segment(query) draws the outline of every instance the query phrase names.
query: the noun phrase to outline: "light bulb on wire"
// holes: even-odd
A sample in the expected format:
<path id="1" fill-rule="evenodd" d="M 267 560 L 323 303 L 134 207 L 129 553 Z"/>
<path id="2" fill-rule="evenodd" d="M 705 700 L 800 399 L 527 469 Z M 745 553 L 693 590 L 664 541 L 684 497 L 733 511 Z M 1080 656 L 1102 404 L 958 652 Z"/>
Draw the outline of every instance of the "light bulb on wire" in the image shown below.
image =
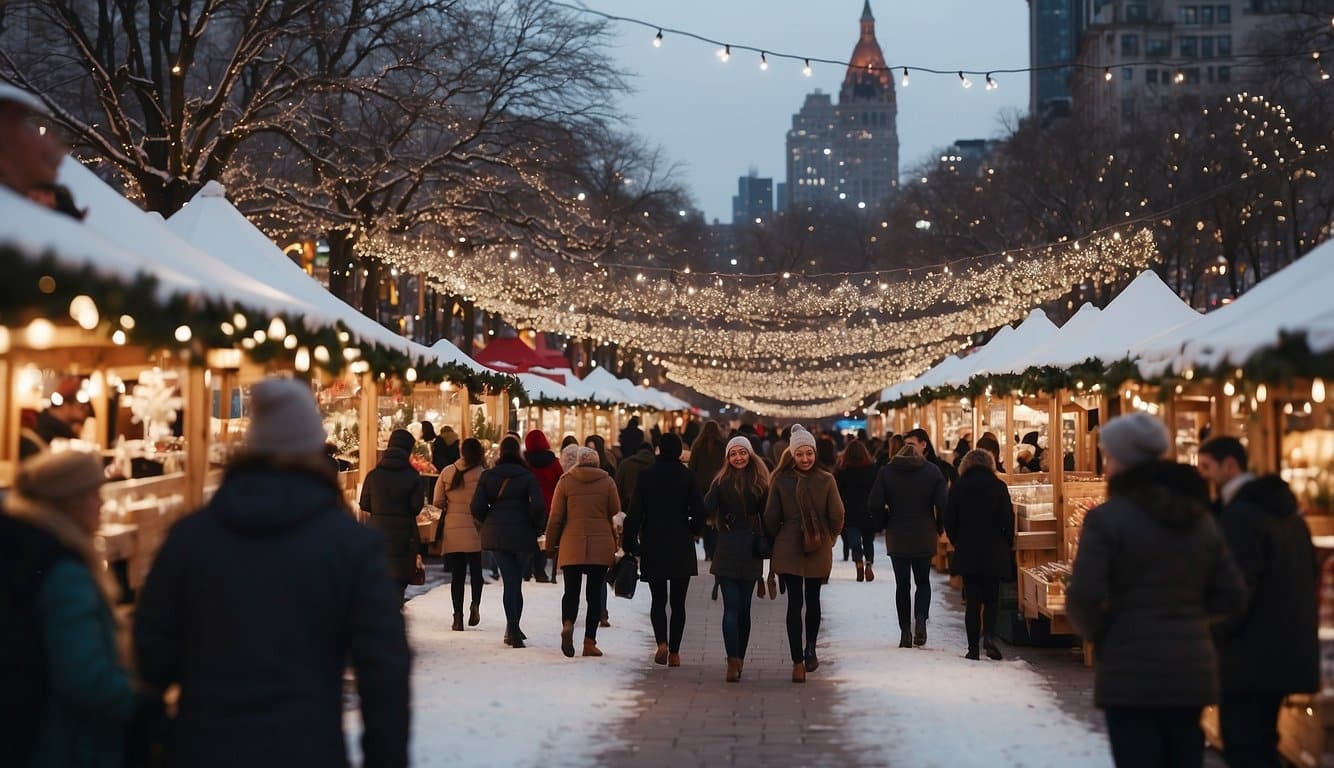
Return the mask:
<path id="1" fill-rule="evenodd" d="M 990 73 L 987 73 L 985 80 L 985 84 L 986 90 L 991 91 L 997 90 L 999 86 L 997 82 Z"/>
<path id="2" fill-rule="evenodd" d="M 966 89 L 971 88 L 973 84 L 971 80 L 967 77 L 966 77 L 962 71 L 958 71 L 958 76 L 961 82 L 962 87 Z"/>
<path id="3" fill-rule="evenodd" d="M 901 86 L 907 88 L 910 84 L 910 80 L 908 68 L 904 67 L 901 82 Z"/>
<path id="4" fill-rule="evenodd" d="M 721 61 L 725 63 L 729 61 L 731 54 L 730 48 L 730 44 L 727 44 L 723 49 L 718 52 L 718 56 Z"/>
<path id="5" fill-rule="evenodd" d="M 808 77 L 812 77 L 812 68 L 809 59 L 805 59 L 803 68 L 802 72 L 804 76 Z"/>
<path id="6" fill-rule="evenodd" d="M 760 69 L 763 71 L 767 71 L 769 65 L 767 60 L 767 56 L 765 52 L 761 52 L 760 61 Z"/>
<path id="7" fill-rule="evenodd" d="M 662 47 L 663 41 L 663 34 L 660 28 L 656 34 L 654 38 L 652 43 L 655 48 L 659 48 Z"/>
<path id="8" fill-rule="evenodd" d="M 1113 75 L 1110 68 L 1104 68 L 1104 80 L 1107 82 L 1111 82 L 1113 79 Z"/>

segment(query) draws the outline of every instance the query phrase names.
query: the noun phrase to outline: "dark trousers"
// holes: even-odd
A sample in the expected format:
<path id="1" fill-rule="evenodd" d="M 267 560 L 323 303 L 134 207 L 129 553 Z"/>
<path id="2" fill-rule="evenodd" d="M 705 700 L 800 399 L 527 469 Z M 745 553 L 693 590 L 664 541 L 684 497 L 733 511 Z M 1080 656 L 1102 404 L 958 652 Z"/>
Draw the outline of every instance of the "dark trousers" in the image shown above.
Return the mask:
<path id="1" fill-rule="evenodd" d="M 718 540 L 718 531 L 710 526 L 706 526 L 701 535 L 705 559 L 709 561 L 713 559 Z"/>
<path id="2" fill-rule="evenodd" d="M 1120 768 L 1199 768 L 1203 763 L 1204 739 L 1199 725 L 1201 707 L 1152 709 L 1134 708 L 1106 708 L 1105 715 L 1114 763 Z"/>
<path id="3" fill-rule="evenodd" d="M 546 568 L 548 559 L 544 552 L 539 551 L 532 554 L 531 567 L 525 569 L 525 578 L 532 576 L 541 582 L 547 580 Z"/>
<path id="4" fill-rule="evenodd" d="M 680 577 L 676 578 L 648 581 L 651 593 L 650 616 L 657 644 L 667 643 L 671 653 L 679 653 L 685 625 L 685 601 L 691 577 Z M 670 624 L 668 617 L 668 605 L 670 601 Z"/>
<path id="5" fill-rule="evenodd" d="M 843 535 L 846 543 L 850 550 L 852 561 L 874 563 L 874 544 L 876 535 L 874 531 L 855 528 L 844 528 Z"/>
<path id="6" fill-rule="evenodd" d="M 900 628 L 909 629 L 913 618 L 919 621 L 926 621 L 929 617 L 929 612 L 931 597 L 931 587 L 929 577 L 932 557 L 928 556 L 914 557 L 906 557 L 890 555 L 896 583 L 896 605 Z M 916 588 L 915 601 L 911 592 L 911 585 L 915 582 Z"/>
<path id="7" fill-rule="evenodd" d="M 989 638 L 994 636 L 997 618 L 999 591 L 999 577 L 993 574 L 965 575 L 963 581 L 965 608 L 965 625 L 969 650 L 977 651 L 981 635 Z"/>
<path id="8" fill-rule="evenodd" d="M 517 630 L 523 607 L 522 585 L 524 573 L 532 557 L 531 552 L 495 551 L 493 556 L 500 571 L 503 584 L 503 603 L 508 628 Z"/>
<path id="9" fill-rule="evenodd" d="M 585 628 L 585 637 L 590 640 L 595 640 L 603 607 L 605 580 L 607 567 L 596 565 L 573 565 L 562 568 L 564 580 L 564 591 L 561 605 L 563 621 L 574 622 L 577 618 L 581 587 L 585 576 L 587 577 L 585 594 L 587 605 Z"/>
<path id="10" fill-rule="evenodd" d="M 1219 708 L 1219 723 L 1226 763 L 1232 767 L 1277 768 L 1280 764 L 1277 748 L 1278 738 L 1276 727 L 1277 718 L 1284 698 L 1283 694 L 1223 690 Z"/>
<path id="11" fill-rule="evenodd" d="M 465 592 L 465 578 L 470 577 L 472 603 L 480 602 L 483 584 L 481 552 L 473 553 L 451 553 L 445 556 L 445 567 L 451 575 L 451 591 L 454 613 L 459 614 L 463 613 L 463 603 Z"/>
<path id="12" fill-rule="evenodd" d="M 718 581 L 723 601 L 722 630 L 727 658 L 745 659 L 751 630 L 751 606 L 754 593 L 752 580 L 747 579 L 741 580 L 719 576 Z"/>
<path id="13" fill-rule="evenodd" d="M 781 574 L 782 579 L 788 599 L 786 622 L 791 657 L 794 664 L 805 660 L 805 648 L 815 649 L 821 622 L 820 592 L 824 579 L 805 578 L 795 575 Z M 803 623 L 805 631 L 805 643 L 803 643 Z M 803 622 L 803 606 L 805 614 Z"/>

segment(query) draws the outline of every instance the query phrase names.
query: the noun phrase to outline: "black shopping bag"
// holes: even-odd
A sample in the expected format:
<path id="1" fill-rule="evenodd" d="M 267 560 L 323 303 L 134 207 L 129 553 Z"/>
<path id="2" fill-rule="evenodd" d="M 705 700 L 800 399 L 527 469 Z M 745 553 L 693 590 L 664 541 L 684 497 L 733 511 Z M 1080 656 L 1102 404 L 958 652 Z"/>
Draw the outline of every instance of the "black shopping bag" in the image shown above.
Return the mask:
<path id="1" fill-rule="evenodd" d="M 618 597 L 630 599 L 634 597 L 639 578 L 637 559 L 632 555 L 626 554 L 616 566 L 616 573 L 613 588 L 614 594 Z"/>

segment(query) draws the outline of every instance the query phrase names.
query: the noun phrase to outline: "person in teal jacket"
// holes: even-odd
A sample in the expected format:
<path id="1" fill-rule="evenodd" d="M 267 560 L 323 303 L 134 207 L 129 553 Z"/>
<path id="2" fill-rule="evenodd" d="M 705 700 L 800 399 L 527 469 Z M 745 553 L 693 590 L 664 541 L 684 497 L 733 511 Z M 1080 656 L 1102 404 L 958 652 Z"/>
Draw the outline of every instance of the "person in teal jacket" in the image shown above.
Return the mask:
<path id="1" fill-rule="evenodd" d="M 29 759 L 14 764 L 43 768 L 74 766 L 116 768 L 124 763 L 124 732 L 137 706 L 135 692 L 124 663 L 123 645 L 112 608 L 114 590 L 106 580 L 91 538 L 100 523 L 102 464 L 93 454 L 67 452 L 58 454 L 44 453 L 23 462 L 13 490 L 5 500 L 7 542 L 18 556 L 6 565 L 25 587 L 9 620 L 28 621 L 29 658 L 17 662 L 29 667 L 18 678 L 24 705 L 33 709 L 34 728 L 24 745 Z"/>

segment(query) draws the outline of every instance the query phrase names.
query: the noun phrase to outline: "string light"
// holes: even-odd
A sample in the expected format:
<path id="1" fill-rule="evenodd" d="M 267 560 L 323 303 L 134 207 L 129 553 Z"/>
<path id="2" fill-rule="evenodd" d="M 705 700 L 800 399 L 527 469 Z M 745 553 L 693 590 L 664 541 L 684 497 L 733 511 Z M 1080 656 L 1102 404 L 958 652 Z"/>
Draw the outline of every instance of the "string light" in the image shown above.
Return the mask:
<path id="1" fill-rule="evenodd" d="M 661 48 L 663 44 L 663 34 L 661 29 L 659 29 L 656 34 L 654 38 L 652 43 L 655 48 Z"/>
<path id="2" fill-rule="evenodd" d="M 727 63 L 731 56 L 731 48 L 730 44 L 725 45 L 723 49 L 719 51 L 718 56 L 722 62 Z"/>
<path id="3" fill-rule="evenodd" d="M 1113 74 L 1110 68 L 1104 68 L 1103 76 L 1105 81 L 1110 83 L 1113 79 Z"/>
<path id="4" fill-rule="evenodd" d="M 972 87 L 972 81 L 967 77 L 965 75 L 962 70 L 957 73 L 963 88 L 968 89 Z"/>
<path id="5" fill-rule="evenodd" d="M 769 65 L 767 59 L 765 52 L 761 52 L 760 59 L 760 69 L 763 71 L 767 71 Z"/>
<path id="6" fill-rule="evenodd" d="M 803 68 L 802 72 L 805 77 L 811 77 L 813 73 L 810 60 L 809 59 L 805 59 Z"/>
<path id="7" fill-rule="evenodd" d="M 905 66 L 902 73 L 901 86 L 905 88 L 910 86 L 910 80 L 909 71 Z"/>
<path id="8" fill-rule="evenodd" d="M 997 82 L 993 78 L 991 73 L 987 73 L 985 80 L 985 86 L 986 90 L 990 91 L 997 90 L 999 86 Z"/>

